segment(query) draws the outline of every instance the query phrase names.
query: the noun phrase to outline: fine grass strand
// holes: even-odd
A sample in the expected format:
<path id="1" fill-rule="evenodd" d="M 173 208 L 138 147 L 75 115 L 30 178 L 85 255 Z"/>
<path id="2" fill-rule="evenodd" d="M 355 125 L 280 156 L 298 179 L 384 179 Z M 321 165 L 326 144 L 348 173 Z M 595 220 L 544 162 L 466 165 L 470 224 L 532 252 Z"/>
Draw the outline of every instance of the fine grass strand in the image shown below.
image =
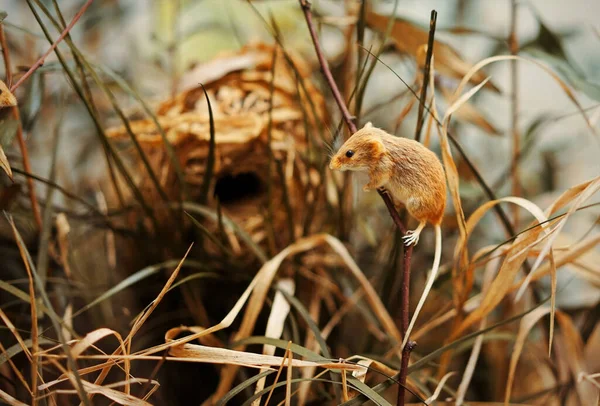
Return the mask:
<path id="1" fill-rule="evenodd" d="M 306 322 L 313 334 L 320 348 L 322 353 L 325 358 L 331 358 L 331 354 L 324 339 L 321 334 L 320 329 L 312 319 L 309 312 L 299 300 L 283 290 L 278 290 Z M 333 386 L 336 394 L 336 399 L 341 400 L 342 398 L 339 387 Z M 337 382 L 338 381 L 333 372 L 330 375 L 332 380 Z"/>
<path id="2" fill-rule="evenodd" d="M 159 229 L 157 220 L 152 209 L 145 200 L 141 192 L 133 180 L 125 165 L 108 139 L 97 115 L 85 96 L 81 87 L 77 82 L 73 73 L 68 66 L 65 59 L 57 47 L 54 51 L 70 80 L 73 87 L 78 95 L 82 100 L 92 119 L 96 128 L 96 132 L 100 141 L 109 151 L 117 166 L 121 174 L 125 179 L 130 189 L 138 202 L 152 222 L 156 230 Z M 32 3 L 32 0 L 27 0 L 28 5 L 50 44 L 54 42 L 40 16 Z"/>
<path id="3" fill-rule="evenodd" d="M 46 281 L 48 274 L 48 256 L 52 227 L 52 219 L 53 211 L 52 200 L 55 189 L 53 188 L 47 188 L 46 199 L 46 207 L 44 208 L 42 222 L 42 229 L 40 234 L 39 249 L 37 259 L 37 268 L 43 286 L 46 286 Z M 54 183 L 56 179 L 56 166 L 60 136 L 60 124 L 64 115 L 60 114 L 54 132 L 54 140 L 52 148 L 51 161 L 50 167 L 49 180 Z"/>
<path id="4" fill-rule="evenodd" d="M 253 241 L 251 236 L 236 223 L 223 213 L 221 218 L 224 225 L 230 228 L 246 243 L 248 247 L 263 264 L 267 262 L 268 258 L 264 251 Z M 214 209 L 191 202 L 183 202 L 183 209 L 192 213 L 198 214 L 215 222 L 218 222 L 219 218 Z"/>
<path id="5" fill-rule="evenodd" d="M 74 379 L 78 395 L 85 406 L 92 406 L 89 400 L 81 378 L 78 372 L 78 368 L 74 358 L 72 357 L 70 348 L 64 339 L 63 332 L 61 327 L 69 328 L 63 324 L 61 319 L 54 310 L 45 290 L 44 286 L 40 277 L 36 271 L 34 264 L 24 243 L 13 221 L 11 216 L 5 213 L 5 215 L 11 226 L 25 266 L 29 269 L 34 278 L 38 292 L 48 310 L 48 314 L 51 320 L 56 333 L 67 359 L 68 365 L 72 372 Z"/>
<path id="6" fill-rule="evenodd" d="M 100 78 L 93 67 L 89 64 L 87 60 L 78 50 L 72 41 L 69 41 L 68 44 L 74 55 L 78 68 L 82 70 L 82 83 L 84 86 L 84 90 L 86 90 L 87 83 L 83 69 L 89 73 L 96 84 L 103 92 L 110 102 L 115 112 L 116 112 L 124 126 L 129 137 L 141 159 L 144 166 L 155 188 L 164 202 L 168 203 L 169 199 L 161 185 L 154 170 L 149 162 L 148 158 L 132 129 L 129 121 L 120 107 L 114 95 L 108 87 Z M 60 30 L 58 23 L 52 17 L 48 10 L 42 7 L 46 15 L 54 24 L 56 28 Z M 60 10 L 54 0 L 53 0 L 57 10 L 60 14 Z M 40 5 L 39 0 L 36 0 L 36 4 Z M 91 95 L 87 98 L 91 101 Z"/>
<path id="7" fill-rule="evenodd" d="M 174 259 L 148 266 L 134 273 L 103 293 L 91 302 L 87 304 L 73 314 L 73 318 L 83 313 L 106 300 L 123 291 L 128 288 L 165 269 L 169 269 L 177 265 L 182 261 Z M 187 260 L 183 262 L 183 266 L 194 267 L 202 269 L 205 268 L 203 264 L 199 262 L 191 260 Z"/>
<path id="8" fill-rule="evenodd" d="M 215 136 L 215 127 L 212 106 L 207 92 L 203 84 L 200 83 L 206 99 L 209 117 L 210 135 L 209 148 L 205 171 L 201 188 L 200 200 L 200 204 L 205 205 L 207 201 L 214 170 L 216 145 Z"/>
<path id="9" fill-rule="evenodd" d="M 209 230 L 196 219 L 191 215 L 186 212 L 185 213 L 190 219 L 194 225 L 198 230 L 218 247 L 226 256 L 230 258 L 234 258 L 235 254 L 218 239 L 214 233 Z"/>
<path id="10" fill-rule="evenodd" d="M 245 380 L 233 388 L 224 396 L 215 403 L 215 406 L 224 406 L 237 395 L 250 387 L 261 379 L 266 377 L 276 372 L 273 370 L 269 370 L 260 373 L 252 377 Z"/>

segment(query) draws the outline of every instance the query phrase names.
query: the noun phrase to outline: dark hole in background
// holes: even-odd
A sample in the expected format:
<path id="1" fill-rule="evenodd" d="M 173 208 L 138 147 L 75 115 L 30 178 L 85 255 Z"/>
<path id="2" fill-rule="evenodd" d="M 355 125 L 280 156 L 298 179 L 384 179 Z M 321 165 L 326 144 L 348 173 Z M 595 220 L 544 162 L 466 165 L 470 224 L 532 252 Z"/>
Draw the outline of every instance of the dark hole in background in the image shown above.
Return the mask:
<path id="1" fill-rule="evenodd" d="M 260 195 L 263 191 L 263 185 L 260 178 L 254 173 L 249 172 L 233 175 L 224 175 L 217 180 L 215 187 L 214 196 L 217 197 L 222 204 L 230 204 Z"/>

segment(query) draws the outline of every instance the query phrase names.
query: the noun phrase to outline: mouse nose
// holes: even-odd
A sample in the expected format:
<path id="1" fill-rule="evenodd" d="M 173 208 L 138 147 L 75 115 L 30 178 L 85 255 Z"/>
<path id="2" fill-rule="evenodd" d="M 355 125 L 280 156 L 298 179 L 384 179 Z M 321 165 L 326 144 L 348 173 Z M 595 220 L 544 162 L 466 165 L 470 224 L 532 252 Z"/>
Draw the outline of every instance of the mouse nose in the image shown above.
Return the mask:
<path id="1" fill-rule="evenodd" d="M 332 170 L 336 169 L 335 168 L 334 161 L 335 158 L 332 158 L 330 161 L 329 165 L 329 169 Z"/>

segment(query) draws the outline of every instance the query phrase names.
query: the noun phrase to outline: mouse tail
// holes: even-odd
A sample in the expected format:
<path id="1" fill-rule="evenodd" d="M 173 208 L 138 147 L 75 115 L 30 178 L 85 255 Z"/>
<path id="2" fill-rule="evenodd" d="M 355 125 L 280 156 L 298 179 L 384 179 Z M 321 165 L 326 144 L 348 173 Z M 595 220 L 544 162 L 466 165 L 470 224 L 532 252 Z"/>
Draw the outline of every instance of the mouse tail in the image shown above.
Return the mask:
<path id="1" fill-rule="evenodd" d="M 435 250 L 434 259 L 431 272 L 428 279 L 424 290 L 419 300 L 404 337 L 403 336 L 402 349 L 404 349 L 419 314 L 438 274 L 441 258 L 442 240 L 441 231 L 441 227 L 439 224 L 434 226 L 435 228 Z"/>

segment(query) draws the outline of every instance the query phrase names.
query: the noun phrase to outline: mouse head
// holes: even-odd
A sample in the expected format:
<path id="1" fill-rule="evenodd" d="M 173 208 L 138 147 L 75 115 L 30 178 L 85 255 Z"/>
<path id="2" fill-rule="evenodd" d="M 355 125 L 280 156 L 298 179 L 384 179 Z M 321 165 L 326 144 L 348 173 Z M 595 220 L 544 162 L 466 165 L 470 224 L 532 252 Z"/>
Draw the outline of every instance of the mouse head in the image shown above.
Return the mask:
<path id="1" fill-rule="evenodd" d="M 330 169 L 344 171 L 348 170 L 353 171 L 365 171 L 377 163 L 385 152 L 385 148 L 378 135 L 370 122 L 354 134 L 342 145 L 338 151 L 332 158 L 329 165 Z"/>

